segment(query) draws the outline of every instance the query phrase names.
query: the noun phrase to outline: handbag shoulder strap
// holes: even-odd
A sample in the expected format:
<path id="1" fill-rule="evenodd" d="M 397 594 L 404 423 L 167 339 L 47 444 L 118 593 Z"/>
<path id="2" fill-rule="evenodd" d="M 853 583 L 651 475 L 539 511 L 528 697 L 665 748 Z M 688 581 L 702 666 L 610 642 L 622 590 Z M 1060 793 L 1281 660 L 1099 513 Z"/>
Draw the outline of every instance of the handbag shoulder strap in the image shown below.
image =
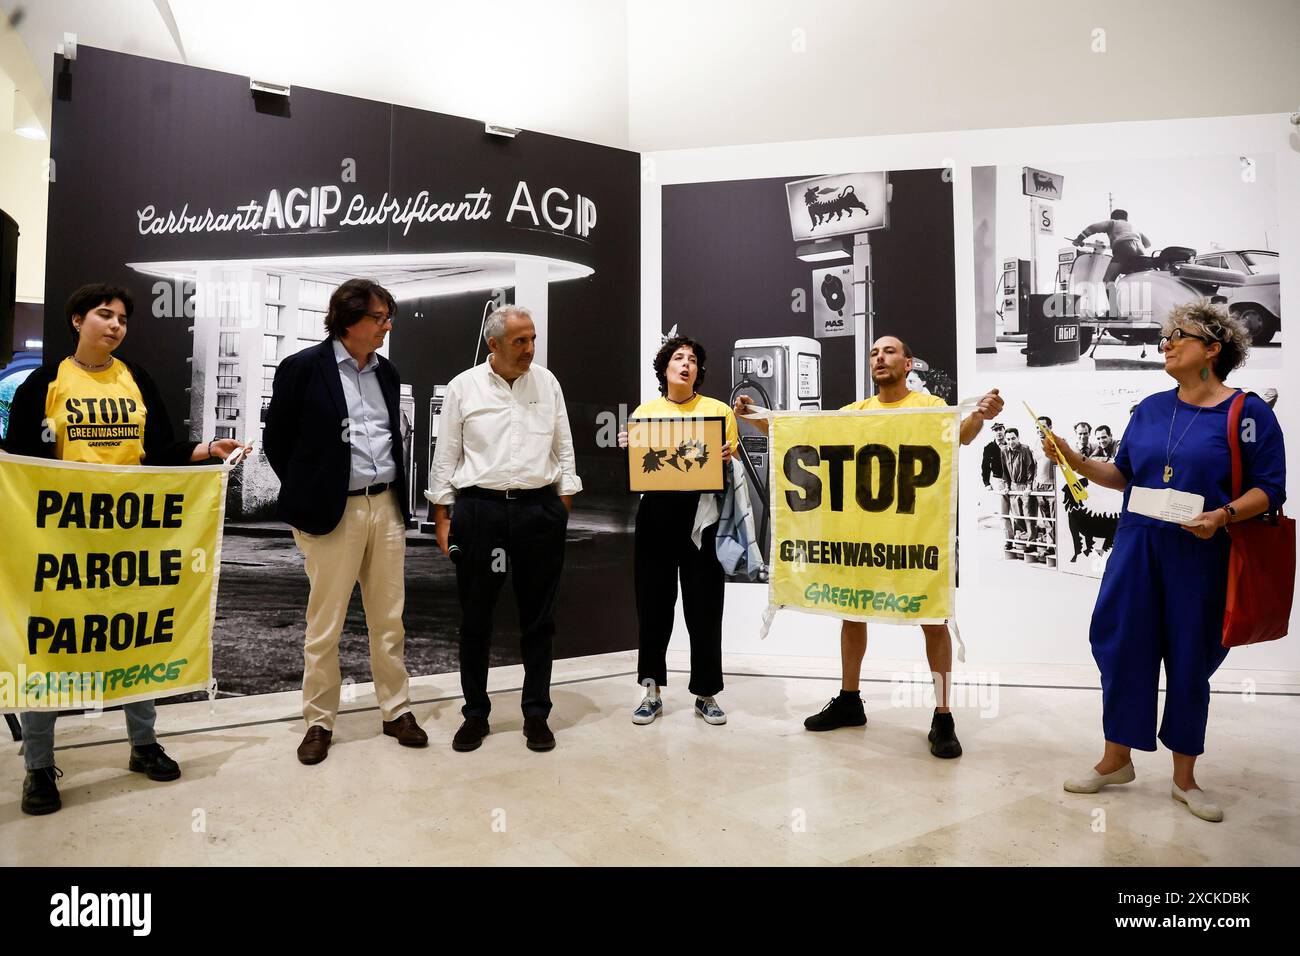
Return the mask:
<path id="1" fill-rule="evenodd" d="M 1234 398 L 1228 412 L 1227 421 L 1228 434 L 1227 439 L 1231 456 L 1231 474 L 1233 501 L 1241 496 L 1243 479 L 1240 440 L 1240 421 L 1245 399 L 1248 393 L 1242 389 Z"/>
<path id="2" fill-rule="evenodd" d="M 1240 440 L 1240 420 L 1246 397 L 1251 393 L 1244 389 L 1239 391 L 1233 400 L 1228 412 L 1228 441 L 1232 464 L 1232 479 L 1233 501 L 1242 495 L 1243 475 Z M 1278 518 L 1285 517 L 1283 509 L 1280 507 L 1275 510 L 1271 509 L 1267 510 L 1262 517 L 1275 523 Z"/>

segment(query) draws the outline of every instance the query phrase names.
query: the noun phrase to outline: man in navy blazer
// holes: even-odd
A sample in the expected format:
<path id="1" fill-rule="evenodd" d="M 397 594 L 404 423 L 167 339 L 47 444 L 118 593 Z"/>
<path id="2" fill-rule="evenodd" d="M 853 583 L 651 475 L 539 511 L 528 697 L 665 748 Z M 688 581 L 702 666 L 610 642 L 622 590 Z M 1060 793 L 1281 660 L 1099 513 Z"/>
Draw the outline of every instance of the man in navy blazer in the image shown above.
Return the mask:
<path id="1" fill-rule="evenodd" d="M 408 676 L 404 662 L 405 531 L 409 513 L 406 478 L 403 471 L 399 405 L 400 377 L 394 365 L 378 353 L 393 322 L 395 302 L 388 290 L 368 279 L 350 279 L 333 292 L 325 322 L 328 339 L 285 359 L 277 368 L 262 448 L 281 483 L 276 513 L 291 526 L 311 585 L 306 618 L 303 689 L 306 734 L 297 754 L 303 764 L 317 764 L 327 757 L 340 699 L 339 641 L 354 585 L 360 584 L 369 635 L 371 669 L 385 733 L 407 746 L 426 747 L 428 738 L 411 713 Z"/>

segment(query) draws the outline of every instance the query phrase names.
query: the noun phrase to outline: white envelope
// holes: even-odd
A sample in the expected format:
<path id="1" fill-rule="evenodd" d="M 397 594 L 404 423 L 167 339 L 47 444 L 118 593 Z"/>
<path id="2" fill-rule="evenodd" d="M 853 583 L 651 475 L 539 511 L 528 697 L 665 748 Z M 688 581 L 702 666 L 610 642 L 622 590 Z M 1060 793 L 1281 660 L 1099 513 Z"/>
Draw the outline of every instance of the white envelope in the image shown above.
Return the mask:
<path id="1" fill-rule="evenodd" d="M 1183 492 L 1170 488 L 1157 489 L 1133 486 L 1129 495 L 1128 510 L 1134 513 L 1182 525 L 1204 511 L 1204 496 Z"/>

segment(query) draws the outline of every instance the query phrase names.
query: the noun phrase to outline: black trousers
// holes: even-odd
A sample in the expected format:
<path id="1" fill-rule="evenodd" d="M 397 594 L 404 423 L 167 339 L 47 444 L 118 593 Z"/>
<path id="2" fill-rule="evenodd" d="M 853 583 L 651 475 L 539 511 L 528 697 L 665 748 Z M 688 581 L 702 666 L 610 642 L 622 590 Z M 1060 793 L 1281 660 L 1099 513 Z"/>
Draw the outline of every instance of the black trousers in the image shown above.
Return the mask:
<path id="1" fill-rule="evenodd" d="M 455 566 L 462 617 L 460 633 L 460 674 L 464 697 L 463 716 L 487 717 L 492 707 L 487 688 L 494 608 L 509 571 L 518 607 L 521 651 L 525 674 L 522 697 L 522 714 L 547 716 L 552 708 L 549 690 L 553 657 L 552 642 L 555 629 L 553 610 L 563 564 L 568 511 L 558 494 L 523 499 L 499 500 L 459 496 L 452 509 L 451 539 L 461 550 Z"/>
<path id="2" fill-rule="evenodd" d="M 697 696 L 713 696 L 723 689 L 722 660 L 722 623 L 725 577 L 715 551 L 716 523 L 703 530 L 700 549 L 695 547 L 691 537 L 699 496 L 691 493 L 662 492 L 643 494 L 637 511 L 634 553 L 635 591 L 639 628 L 638 681 L 650 679 L 662 686 L 667 684 L 666 653 L 673 627 L 678 578 L 680 574 L 684 615 L 690 639 L 691 669 L 689 691 Z"/>

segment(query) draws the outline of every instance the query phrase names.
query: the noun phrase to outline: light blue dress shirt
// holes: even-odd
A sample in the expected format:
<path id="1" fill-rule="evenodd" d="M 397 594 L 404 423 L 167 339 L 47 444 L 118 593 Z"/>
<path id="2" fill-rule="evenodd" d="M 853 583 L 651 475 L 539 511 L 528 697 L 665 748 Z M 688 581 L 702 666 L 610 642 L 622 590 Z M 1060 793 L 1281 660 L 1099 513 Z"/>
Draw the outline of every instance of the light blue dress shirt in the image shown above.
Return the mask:
<path id="1" fill-rule="evenodd" d="M 371 485 L 394 482 L 397 476 L 397 464 L 388 410 L 377 375 L 380 358 L 372 354 L 364 369 L 359 368 L 357 362 L 338 339 L 333 339 L 333 346 L 350 421 L 351 463 L 349 491 L 361 490 Z"/>

